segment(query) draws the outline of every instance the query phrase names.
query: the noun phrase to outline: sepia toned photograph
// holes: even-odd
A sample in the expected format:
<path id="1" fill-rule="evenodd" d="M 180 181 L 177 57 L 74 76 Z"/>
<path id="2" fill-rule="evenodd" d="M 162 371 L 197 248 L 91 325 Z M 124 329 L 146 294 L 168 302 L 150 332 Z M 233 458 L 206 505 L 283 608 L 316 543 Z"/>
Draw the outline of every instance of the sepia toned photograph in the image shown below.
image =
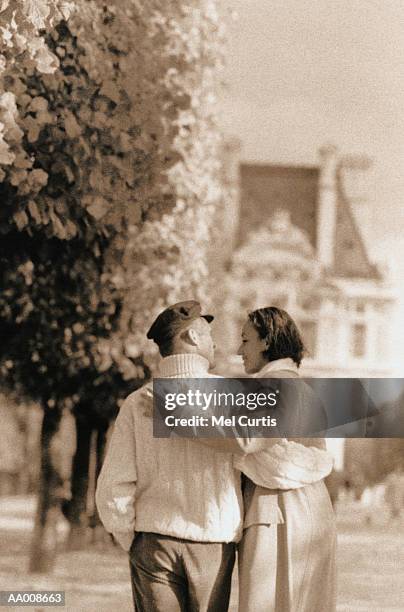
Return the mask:
<path id="1" fill-rule="evenodd" d="M 0 0 L 0 609 L 61 609 L 77 612 L 399 612 L 404 608 L 404 131 L 404 2 L 395 0 Z"/>

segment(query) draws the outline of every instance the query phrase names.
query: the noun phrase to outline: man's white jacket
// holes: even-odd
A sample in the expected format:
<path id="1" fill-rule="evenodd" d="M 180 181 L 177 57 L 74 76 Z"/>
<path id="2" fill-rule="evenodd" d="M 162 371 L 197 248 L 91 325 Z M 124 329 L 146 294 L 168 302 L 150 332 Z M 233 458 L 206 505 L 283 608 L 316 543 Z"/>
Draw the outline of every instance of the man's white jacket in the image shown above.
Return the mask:
<path id="1" fill-rule="evenodd" d="M 225 542 L 238 541 L 242 533 L 243 509 L 240 472 L 233 467 L 233 459 L 231 453 L 218 453 L 189 439 L 177 438 L 153 438 L 153 420 L 145 415 L 144 392 L 140 390 L 130 395 L 123 404 L 116 420 L 104 463 L 97 483 L 96 502 L 100 517 L 107 531 L 111 533 L 125 550 L 129 550 L 135 531 L 152 532 L 200 542 Z M 189 378 L 200 378 L 208 376 L 208 361 L 197 355 L 173 355 L 162 360 L 158 372 L 158 377 Z"/>

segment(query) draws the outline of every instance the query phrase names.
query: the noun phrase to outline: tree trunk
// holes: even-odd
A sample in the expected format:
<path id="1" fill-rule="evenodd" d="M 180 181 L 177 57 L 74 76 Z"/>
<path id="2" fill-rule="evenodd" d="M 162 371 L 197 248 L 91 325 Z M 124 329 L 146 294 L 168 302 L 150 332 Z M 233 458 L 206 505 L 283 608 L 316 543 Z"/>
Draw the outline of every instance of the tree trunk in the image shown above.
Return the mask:
<path id="1" fill-rule="evenodd" d="M 64 513 L 70 524 L 70 530 L 67 543 L 67 550 L 80 550 L 86 545 L 88 532 L 87 500 L 88 490 L 90 452 L 92 428 L 90 422 L 79 416 L 75 418 L 76 430 L 76 436 L 77 444 L 72 467 L 71 486 L 71 491 L 72 495 L 71 499 L 65 506 Z"/>
<path id="2" fill-rule="evenodd" d="M 96 455 L 94 481 L 94 493 L 95 491 L 96 483 L 101 469 L 105 454 L 108 428 L 108 424 L 105 424 L 105 426 L 98 429 L 96 433 L 96 438 L 95 451 Z M 105 530 L 100 520 L 95 504 L 94 502 L 91 510 L 93 510 L 89 517 L 91 529 L 91 539 L 92 543 L 110 543 L 110 537 Z"/>
<path id="3" fill-rule="evenodd" d="M 62 413 L 57 406 L 51 409 L 46 407 L 44 412 L 41 435 L 41 468 L 37 507 L 29 568 L 31 572 L 47 573 L 53 570 L 57 549 L 57 523 L 60 516 L 60 507 L 63 496 L 63 479 L 60 473 L 60 452 L 61 442 L 58 438 L 58 434 Z"/>

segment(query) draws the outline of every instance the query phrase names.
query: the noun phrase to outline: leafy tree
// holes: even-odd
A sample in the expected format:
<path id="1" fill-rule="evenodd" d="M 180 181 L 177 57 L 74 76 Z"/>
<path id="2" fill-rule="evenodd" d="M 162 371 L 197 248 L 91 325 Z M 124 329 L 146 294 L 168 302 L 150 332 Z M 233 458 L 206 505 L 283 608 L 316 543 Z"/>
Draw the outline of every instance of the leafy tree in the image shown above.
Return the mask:
<path id="1" fill-rule="evenodd" d="M 109 3 L 99 0 L 66 2 L 54 0 L 0 2 L 0 266 L 0 331 L 3 339 L 0 355 L 1 383 L 41 402 L 44 412 L 41 443 L 42 469 L 31 569 L 44 572 L 52 567 L 56 551 L 56 521 L 65 494 L 59 459 L 62 442 L 58 433 L 63 409 L 71 409 L 76 416 L 78 443 L 73 472 L 73 499 L 64 505 L 66 517 L 79 528 L 82 524 L 88 465 L 89 436 L 94 428 L 100 433 L 100 454 L 107 424 L 116 410 L 116 402 L 146 377 L 144 330 L 156 312 L 167 303 L 193 294 L 206 299 L 207 279 L 206 254 L 209 244 L 209 219 L 223 196 L 219 180 L 218 139 L 212 104 L 220 40 L 220 24 L 214 0 L 179 2 L 125 0 Z"/>

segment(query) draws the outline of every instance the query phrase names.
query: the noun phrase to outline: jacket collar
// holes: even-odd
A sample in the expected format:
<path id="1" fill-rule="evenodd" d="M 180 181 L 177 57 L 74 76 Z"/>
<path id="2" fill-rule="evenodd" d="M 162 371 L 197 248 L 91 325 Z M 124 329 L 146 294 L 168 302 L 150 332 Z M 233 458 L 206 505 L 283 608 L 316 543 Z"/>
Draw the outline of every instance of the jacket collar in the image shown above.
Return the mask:
<path id="1" fill-rule="evenodd" d="M 170 377 L 187 378 L 192 378 L 205 377 L 209 368 L 209 363 L 207 359 L 197 354 L 176 354 L 163 358 L 160 362 L 156 373 L 156 377 L 166 378 Z"/>
<path id="2" fill-rule="evenodd" d="M 259 378 L 267 376 L 270 372 L 272 374 L 278 371 L 287 371 L 292 373 L 296 375 L 298 374 L 298 368 L 295 362 L 290 358 L 283 358 L 272 361 L 268 363 L 258 372 L 253 375 L 254 377 Z"/>

